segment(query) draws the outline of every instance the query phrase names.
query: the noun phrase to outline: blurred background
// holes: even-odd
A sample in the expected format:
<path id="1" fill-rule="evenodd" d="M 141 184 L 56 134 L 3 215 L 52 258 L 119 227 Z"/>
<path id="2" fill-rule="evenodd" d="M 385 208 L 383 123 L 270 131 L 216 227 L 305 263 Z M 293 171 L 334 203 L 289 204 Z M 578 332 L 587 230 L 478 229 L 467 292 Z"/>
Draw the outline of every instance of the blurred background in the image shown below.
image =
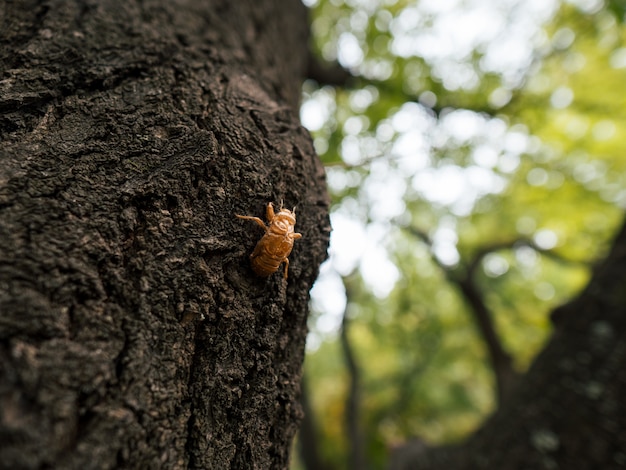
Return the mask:
<path id="1" fill-rule="evenodd" d="M 313 136 L 316 150 L 325 164 L 332 201 L 331 253 L 311 294 L 312 313 L 306 354 L 303 404 L 307 412 L 292 463 L 293 470 L 363 468 L 384 469 L 390 448 L 414 436 L 432 444 L 457 443 L 478 427 L 527 368 L 551 333 L 550 310 L 572 298 L 586 285 L 593 263 L 604 255 L 626 207 L 626 0 L 305 0 L 310 9 L 312 48 L 323 67 L 304 86 L 301 119 Z"/>

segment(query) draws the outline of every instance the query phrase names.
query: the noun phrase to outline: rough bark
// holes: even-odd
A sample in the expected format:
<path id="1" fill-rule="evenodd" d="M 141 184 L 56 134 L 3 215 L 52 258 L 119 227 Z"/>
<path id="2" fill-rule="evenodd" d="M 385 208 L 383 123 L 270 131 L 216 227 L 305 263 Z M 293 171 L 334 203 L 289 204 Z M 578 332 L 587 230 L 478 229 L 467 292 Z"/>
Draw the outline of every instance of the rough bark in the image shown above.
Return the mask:
<path id="1" fill-rule="evenodd" d="M 482 428 L 463 445 L 445 448 L 429 448 L 419 441 L 396 450 L 391 469 L 449 470 L 468 469 L 561 469 L 576 470 L 625 468 L 626 461 L 626 224 L 618 234 L 607 258 L 595 271 L 589 284 L 579 297 L 553 313 L 558 320 L 552 338 L 536 359 L 527 374 L 520 379 L 519 386 Z"/>
<path id="2" fill-rule="evenodd" d="M 0 466 L 8 468 L 287 468 L 292 438 L 301 414 L 298 397 L 305 338 L 308 293 L 326 251 L 329 227 L 323 169 L 296 115 L 300 83 L 306 68 L 306 18 L 299 0 L 197 1 L 193 0 L 55 1 L 24 0 L 5 3 L 0 20 L 0 451 Z M 297 230 L 304 235 L 292 251 L 288 282 L 278 272 L 266 280 L 254 276 L 247 257 L 262 234 L 258 227 L 235 218 L 234 213 L 262 216 L 267 201 L 290 206 L 297 205 Z"/>

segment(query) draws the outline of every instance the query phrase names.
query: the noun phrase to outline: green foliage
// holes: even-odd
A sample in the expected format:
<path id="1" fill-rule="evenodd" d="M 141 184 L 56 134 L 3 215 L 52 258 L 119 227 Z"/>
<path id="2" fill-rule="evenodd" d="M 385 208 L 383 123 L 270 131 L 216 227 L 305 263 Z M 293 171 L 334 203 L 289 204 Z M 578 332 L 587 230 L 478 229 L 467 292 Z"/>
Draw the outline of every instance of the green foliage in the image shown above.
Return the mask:
<path id="1" fill-rule="evenodd" d="M 361 369 L 361 421 L 371 468 L 383 468 L 389 447 L 413 435 L 434 443 L 457 441 L 475 429 L 496 406 L 494 380 L 484 341 L 478 333 L 470 307 L 454 281 L 471 275 L 494 319 L 496 329 L 518 372 L 525 371 L 550 334 L 549 311 L 577 294 L 586 285 L 591 264 L 603 256 L 626 205 L 626 93 L 622 93 L 626 77 L 626 9 L 624 1 L 588 2 L 570 0 L 529 16 L 522 2 L 492 2 L 491 9 L 502 25 L 500 33 L 473 37 L 467 47 L 445 45 L 446 34 L 456 35 L 450 13 L 431 1 L 385 0 L 318 0 L 311 9 L 314 49 L 326 60 L 340 59 L 355 77 L 347 86 L 336 88 L 308 81 L 304 86 L 303 123 L 308 123 L 318 152 L 327 167 L 334 223 L 351 220 L 370 242 L 349 260 L 350 243 L 340 244 L 341 233 L 334 234 L 331 266 L 349 279 L 350 342 Z M 317 420 L 325 437 L 321 445 L 326 460 L 343 469 L 348 446 L 344 425 L 345 402 L 348 385 L 337 334 L 318 330 L 317 323 L 334 315 L 319 307 L 311 320 L 312 334 L 322 341 L 307 354 L 306 369 Z M 516 62 L 498 54 L 498 44 L 517 34 L 528 48 L 526 59 Z M 480 2 L 449 0 L 452 9 L 471 12 Z M 371 264 L 381 256 L 394 268 L 371 270 Z M 355 232 L 342 236 L 356 246 L 360 239 Z M 313 298 L 327 294 L 313 291 Z"/>

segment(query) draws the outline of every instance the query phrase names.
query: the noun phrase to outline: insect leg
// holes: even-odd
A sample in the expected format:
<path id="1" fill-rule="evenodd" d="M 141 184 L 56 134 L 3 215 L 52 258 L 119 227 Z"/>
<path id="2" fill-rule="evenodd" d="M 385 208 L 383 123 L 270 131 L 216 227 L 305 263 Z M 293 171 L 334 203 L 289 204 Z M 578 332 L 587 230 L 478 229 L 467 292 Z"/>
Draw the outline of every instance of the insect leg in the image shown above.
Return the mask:
<path id="1" fill-rule="evenodd" d="M 288 272 L 289 262 L 288 258 L 285 258 L 284 260 L 285 264 L 284 273 L 284 279 L 287 279 L 288 277 Z"/>
<path id="2" fill-rule="evenodd" d="M 251 220 L 255 222 L 259 225 L 265 230 L 267 231 L 267 228 L 265 224 L 260 218 L 251 216 L 244 216 L 236 214 L 235 214 L 237 218 Z"/>
<path id="3" fill-rule="evenodd" d="M 271 223 L 275 216 L 275 213 L 273 208 L 273 204 L 270 202 L 269 202 L 266 209 L 266 216 L 268 223 Z"/>

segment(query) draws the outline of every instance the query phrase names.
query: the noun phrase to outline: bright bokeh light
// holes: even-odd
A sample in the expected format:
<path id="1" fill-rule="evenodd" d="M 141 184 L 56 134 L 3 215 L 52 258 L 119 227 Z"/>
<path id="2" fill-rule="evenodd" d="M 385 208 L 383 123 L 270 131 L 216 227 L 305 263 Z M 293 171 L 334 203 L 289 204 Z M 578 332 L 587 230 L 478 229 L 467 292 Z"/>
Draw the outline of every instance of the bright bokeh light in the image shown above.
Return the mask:
<path id="1" fill-rule="evenodd" d="M 534 237 L 534 240 L 538 247 L 544 250 L 548 250 L 553 248 L 557 246 L 558 242 L 558 238 L 557 234 L 553 231 L 548 229 L 542 229 L 537 231 Z"/>
<path id="2" fill-rule="evenodd" d="M 337 272 L 343 276 L 349 275 L 358 266 L 360 259 L 364 256 L 368 244 L 366 226 L 361 222 L 339 212 L 336 212 L 331 215 L 331 224 L 333 228 L 329 252 L 333 267 Z"/>
<path id="3" fill-rule="evenodd" d="M 324 338 L 334 336 L 338 331 L 340 327 L 344 310 L 346 306 L 346 295 L 341 278 L 337 270 L 333 267 L 331 259 L 321 265 L 319 276 L 310 292 L 311 298 L 311 307 L 313 311 L 318 313 L 307 339 L 307 350 L 312 351 L 317 349 Z"/>
<path id="4" fill-rule="evenodd" d="M 420 2 L 414 7 L 407 8 L 392 22 L 391 29 L 394 38 L 390 50 L 401 57 L 421 56 L 433 66 L 433 73 L 440 78 L 448 89 L 473 88 L 478 84 L 479 78 L 470 63 L 472 54 L 475 50 L 484 50 L 481 68 L 487 72 L 501 73 L 514 82 L 519 81 L 519 71 L 527 68 L 532 59 L 533 41 L 542 36 L 537 17 L 550 15 L 555 3 L 551 1 L 529 2 L 521 9 L 513 22 L 506 16 L 516 2 L 490 1 L 475 1 Z"/>

